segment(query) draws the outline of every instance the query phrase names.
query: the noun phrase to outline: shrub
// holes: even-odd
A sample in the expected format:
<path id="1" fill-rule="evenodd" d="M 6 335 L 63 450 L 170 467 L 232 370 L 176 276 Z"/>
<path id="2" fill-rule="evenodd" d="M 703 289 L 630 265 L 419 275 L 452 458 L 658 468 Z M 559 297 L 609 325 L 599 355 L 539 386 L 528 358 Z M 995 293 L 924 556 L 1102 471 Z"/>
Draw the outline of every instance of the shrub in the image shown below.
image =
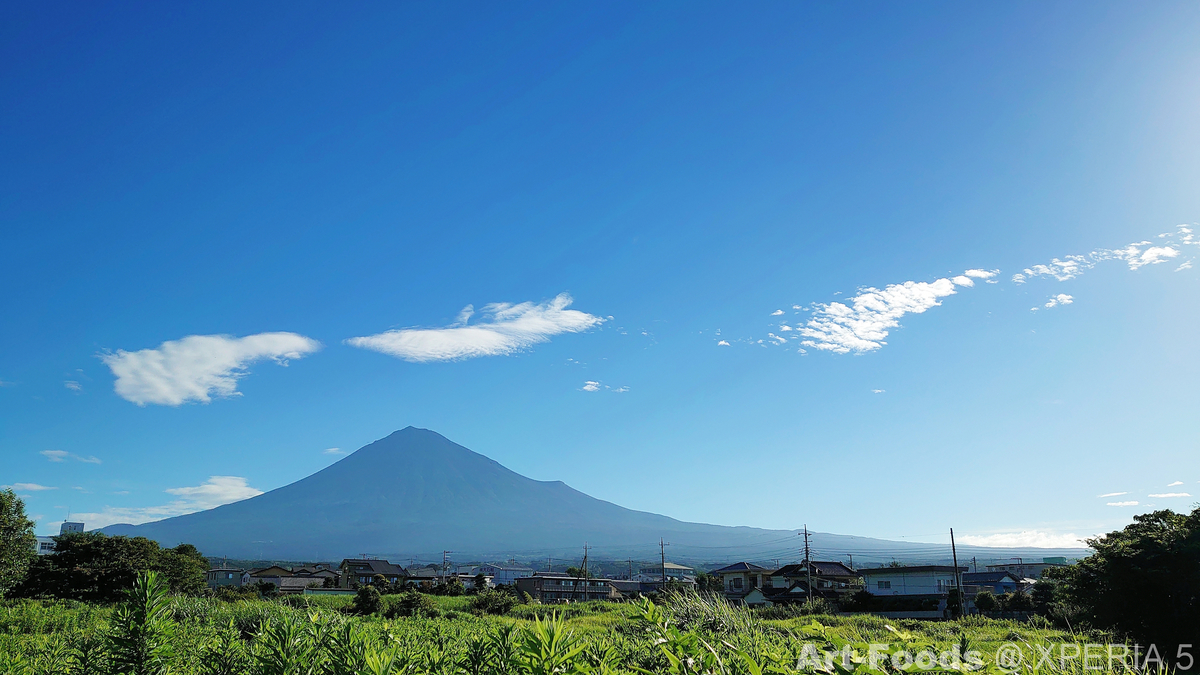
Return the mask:
<path id="1" fill-rule="evenodd" d="M 992 591 L 984 589 L 978 592 L 974 599 L 975 607 L 981 612 L 992 612 L 997 608 L 998 602 Z"/>
<path id="2" fill-rule="evenodd" d="M 486 589 L 481 591 L 471 599 L 470 608 L 475 614 L 483 614 L 504 615 L 513 609 L 518 603 L 516 598 L 511 594 L 490 589 Z"/>
<path id="3" fill-rule="evenodd" d="M 401 617 L 423 616 L 429 617 L 441 614 L 433 599 L 415 590 L 410 590 L 397 596 L 391 596 L 384 610 L 384 617 L 390 619 Z"/>
<path id="4" fill-rule="evenodd" d="M 360 615 L 372 615 L 380 613 L 383 608 L 382 598 L 378 590 L 373 586 L 368 585 L 360 588 L 357 592 L 352 604 L 353 612 Z"/>

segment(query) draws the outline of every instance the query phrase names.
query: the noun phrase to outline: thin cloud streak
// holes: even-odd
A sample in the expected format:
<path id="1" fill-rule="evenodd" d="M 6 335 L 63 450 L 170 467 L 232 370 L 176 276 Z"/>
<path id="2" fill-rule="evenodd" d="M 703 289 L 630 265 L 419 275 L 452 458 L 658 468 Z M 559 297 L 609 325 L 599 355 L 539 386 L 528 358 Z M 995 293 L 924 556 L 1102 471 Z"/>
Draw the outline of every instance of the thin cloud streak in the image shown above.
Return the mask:
<path id="1" fill-rule="evenodd" d="M 482 309 L 485 320 L 473 325 L 467 323 L 475 313 L 472 306 L 465 308 L 453 324 L 440 328 L 409 328 L 389 331 L 374 335 L 347 339 L 345 344 L 382 353 L 412 362 L 453 361 L 486 356 L 509 355 L 546 341 L 555 335 L 585 331 L 604 322 L 604 318 L 568 308 L 574 302 L 569 294 L 563 293 L 551 300 L 538 304 L 527 302 L 518 304 L 502 303 L 489 304 Z"/>
<path id="2" fill-rule="evenodd" d="M 246 478 L 233 476 L 212 476 L 199 486 L 166 489 L 165 492 L 180 498 L 163 505 L 137 508 L 105 506 L 100 512 L 76 513 L 74 517 L 87 523 L 91 528 L 100 528 L 117 523 L 139 524 L 192 513 L 243 500 L 259 495 L 263 492 L 248 485 Z"/>

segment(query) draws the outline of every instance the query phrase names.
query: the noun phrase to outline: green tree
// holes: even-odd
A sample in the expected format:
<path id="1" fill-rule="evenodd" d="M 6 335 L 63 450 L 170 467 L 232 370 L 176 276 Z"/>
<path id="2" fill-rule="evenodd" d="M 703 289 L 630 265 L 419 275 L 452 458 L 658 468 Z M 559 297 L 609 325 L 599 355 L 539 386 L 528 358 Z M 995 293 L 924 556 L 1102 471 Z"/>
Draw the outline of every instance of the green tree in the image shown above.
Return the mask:
<path id="1" fill-rule="evenodd" d="M 181 544 L 173 548 L 163 549 L 158 552 L 153 568 L 161 575 L 173 594 L 198 595 L 203 592 L 206 586 L 205 575 L 210 566 L 209 562 L 197 548 L 190 544 Z"/>
<path id="2" fill-rule="evenodd" d="M 167 584 L 156 572 L 146 571 L 138 574 L 132 589 L 127 593 L 126 602 L 119 607 L 114 614 L 110 653 L 113 672 L 119 675 L 160 675 L 168 672 L 172 655 L 171 642 L 177 630 L 172 619 Z"/>
<path id="3" fill-rule="evenodd" d="M 998 605 L 996 597 L 992 591 L 984 589 L 978 592 L 974 598 L 974 606 L 981 612 L 986 613 L 995 611 Z"/>
<path id="4" fill-rule="evenodd" d="M 38 557 L 18 592 L 29 597 L 53 597 L 95 602 L 114 602 L 121 599 L 125 591 L 131 588 L 140 572 L 155 570 L 170 592 L 198 595 L 204 588 L 204 575 L 209 566 L 207 561 L 194 546 L 187 544 L 164 550 L 155 542 L 142 537 L 107 536 L 99 532 L 67 533 L 55 538 L 56 548 L 54 554 Z"/>
<path id="5" fill-rule="evenodd" d="M 1080 609 L 1083 617 L 1097 627 L 1115 629 L 1143 643 L 1170 644 L 1200 643 L 1200 507 L 1187 515 L 1165 510 L 1134 516 L 1134 522 L 1123 529 L 1087 541 L 1095 553 L 1069 567 L 1047 570 L 1050 578 L 1059 581 L 1062 599 Z"/>
<path id="6" fill-rule="evenodd" d="M 25 577 L 31 561 L 36 557 L 35 547 L 37 542 L 34 532 L 34 523 L 26 517 L 23 502 L 11 489 L 0 490 L 0 598 L 4 597 L 10 590 L 18 585 Z"/>

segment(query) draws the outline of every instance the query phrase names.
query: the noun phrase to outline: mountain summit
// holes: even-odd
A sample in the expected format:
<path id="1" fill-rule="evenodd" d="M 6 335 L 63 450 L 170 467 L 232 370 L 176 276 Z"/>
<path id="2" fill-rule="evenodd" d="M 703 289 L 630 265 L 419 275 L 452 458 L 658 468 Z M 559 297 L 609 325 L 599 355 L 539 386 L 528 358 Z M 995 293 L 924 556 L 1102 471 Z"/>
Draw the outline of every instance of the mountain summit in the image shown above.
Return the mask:
<path id="1" fill-rule="evenodd" d="M 114 525 L 103 529 L 105 533 L 148 537 L 167 545 L 187 541 L 210 555 L 286 559 L 336 558 L 360 554 L 419 555 L 451 550 L 460 553 L 524 555 L 575 549 L 588 542 L 599 552 L 626 553 L 656 549 L 660 536 L 680 547 L 741 546 L 792 536 L 793 532 L 687 523 L 656 514 L 631 510 L 584 494 L 559 481 L 545 482 L 527 478 L 430 430 L 408 427 L 370 444 L 311 476 L 255 497 L 209 510 L 140 525 Z"/>

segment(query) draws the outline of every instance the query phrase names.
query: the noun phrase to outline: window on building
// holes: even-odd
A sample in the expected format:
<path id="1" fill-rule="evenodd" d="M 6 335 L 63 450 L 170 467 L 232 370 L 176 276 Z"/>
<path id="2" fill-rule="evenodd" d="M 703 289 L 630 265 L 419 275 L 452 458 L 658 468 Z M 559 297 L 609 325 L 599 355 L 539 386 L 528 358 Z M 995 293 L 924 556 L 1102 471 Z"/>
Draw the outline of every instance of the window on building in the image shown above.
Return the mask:
<path id="1" fill-rule="evenodd" d="M 891 589 L 891 581 L 877 581 L 877 589 Z"/>
<path id="2" fill-rule="evenodd" d="M 735 589 L 739 589 L 739 590 L 743 588 L 743 579 L 740 577 L 736 577 L 731 580 L 731 587 Z"/>

